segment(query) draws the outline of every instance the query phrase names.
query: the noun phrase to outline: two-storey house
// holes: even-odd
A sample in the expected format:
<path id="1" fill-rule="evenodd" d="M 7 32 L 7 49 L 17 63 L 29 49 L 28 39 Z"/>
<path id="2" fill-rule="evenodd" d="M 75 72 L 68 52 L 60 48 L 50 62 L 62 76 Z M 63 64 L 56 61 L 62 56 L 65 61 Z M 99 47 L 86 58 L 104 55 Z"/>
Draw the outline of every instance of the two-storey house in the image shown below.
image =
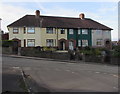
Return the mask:
<path id="1" fill-rule="evenodd" d="M 78 18 L 66 17 L 45 16 L 41 15 L 39 10 L 36 10 L 36 14 L 34 15 L 26 15 L 11 24 L 7 26 L 9 31 L 9 40 L 17 40 L 19 44 L 19 46 L 24 47 L 32 47 L 39 46 L 43 47 L 44 46 L 53 47 L 57 47 L 62 50 L 69 49 L 73 49 L 77 47 L 94 46 L 105 46 L 106 44 L 107 43 L 111 41 L 111 31 L 112 29 L 91 19 L 87 18 L 85 18 L 85 16 L 83 13 L 79 15 L 79 17 Z"/>

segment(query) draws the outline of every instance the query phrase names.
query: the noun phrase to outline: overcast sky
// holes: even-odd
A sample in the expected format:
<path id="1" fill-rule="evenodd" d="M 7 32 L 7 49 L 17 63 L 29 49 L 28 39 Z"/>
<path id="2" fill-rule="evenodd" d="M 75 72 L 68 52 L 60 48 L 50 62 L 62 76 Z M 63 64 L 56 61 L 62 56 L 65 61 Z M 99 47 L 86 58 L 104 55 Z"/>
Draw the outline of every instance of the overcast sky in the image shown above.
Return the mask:
<path id="1" fill-rule="evenodd" d="M 0 6 L 0 12 L 3 12 L 1 13 L 0 14 L 0 18 L 2 18 L 2 29 L 4 32 L 8 32 L 6 26 L 22 17 L 25 15 L 29 14 L 33 15 L 35 14 L 35 10 L 40 10 L 41 14 L 41 15 L 56 16 L 74 17 L 79 17 L 80 12 L 81 13 L 84 13 L 86 18 L 90 18 L 99 22 L 109 27 L 114 29 L 111 34 L 112 34 L 112 40 L 118 40 L 118 2 L 2 2 Z"/>

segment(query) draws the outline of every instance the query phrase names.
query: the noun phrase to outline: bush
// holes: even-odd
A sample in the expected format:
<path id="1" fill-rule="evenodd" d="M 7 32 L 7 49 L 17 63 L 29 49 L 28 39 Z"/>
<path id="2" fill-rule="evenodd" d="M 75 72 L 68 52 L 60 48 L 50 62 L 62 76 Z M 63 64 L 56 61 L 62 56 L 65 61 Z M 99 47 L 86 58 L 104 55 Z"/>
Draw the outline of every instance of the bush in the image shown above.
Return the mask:
<path id="1" fill-rule="evenodd" d="M 43 47 L 43 51 L 56 51 L 56 49 L 52 47 Z"/>
<path id="2" fill-rule="evenodd" d="M 116 57 L 120 57 L 120 46 L 116 46 L 113 48 L 112 55 Z"/>
<path id="3" fill-rule="evenodd" d="M 2 47 L 9 47 L 13 45 L 13 41 L 9 40 L 2 40 Z"/>
<path id="4" fill-rule="evenodd" d="M 101 50 L 98 48 L 87 48 L 89 47 L 85 48 L 79 52 L 82 53 L 86 55 L 95 55 L 96 56 L 101 55 Z"/>

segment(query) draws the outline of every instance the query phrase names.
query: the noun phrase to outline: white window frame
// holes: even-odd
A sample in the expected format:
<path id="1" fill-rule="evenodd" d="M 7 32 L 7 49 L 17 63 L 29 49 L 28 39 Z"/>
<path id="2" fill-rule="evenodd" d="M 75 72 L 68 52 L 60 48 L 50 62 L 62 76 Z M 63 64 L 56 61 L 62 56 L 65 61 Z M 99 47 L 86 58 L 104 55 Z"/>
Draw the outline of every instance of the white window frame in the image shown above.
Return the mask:
<path id="1" fill-rule="evenodd" d="M 82 47 L 84 47 L 88 46 L 88 40 L 82 40 Z"/>
<path id="2" fill-rule="evenodd" d="M 88 29 L 82 29 L 82 34 L 88 34 Z"/>
<path id="3" fill-rule="evenodd" d="M 73 29 L 69 29 L 69 34 L 74 34 L 74 30 Z"/>
<path id="4" fill-rule="evenodd" d="M 96 30 L 97 34 L 102 34 L 102 30 Z"/>
<path id="5" fill-rule="evenodd" d="M 81 40 L 78 40 L 78 45 L 80 48 L 81 44 Z"/>
<path id="6" fill-rule="evenodd" d="M 73 41 L 69 41 L 69 48 L 70 50 L 74 50 L 74 42 Z"/>
<path id="7" fill-rule="evenodd" d="M 102 41 L 104 40 L 100 39 L 97 39 L 96 42 L 97 47 L 98 46 L 102 46 Z"/>
<path id="8" fill-rule="evenodd" d="M 27 39 L 27 47 L 35 47 L 35 39 Z M 31 43 L 33 44 L 30 44 Z"/>
<path id="9" fill-rule="evenodd" d="M 54 39 L 46 39 L 46 46 L 50 47 L 54 46 Z"/>
<path id="10" fill-rule="evenodd" d="M 15 27 L 13 29 L 13 33 L 17 34 L 19 32 L 19 28 Z"/>
<path id="11" fill-rule="evenodd" d="M 78 30 L 78 34 L 81 34 L 81 30 L 79 28 Z"/>
<path id="12" fill-rule="evenodd" d="M 27 29 L 27 33 L 30 34 L 34 34 L 35 32 L 35 28 L 33 27 L 28 27 Z"/>
<path id="13" fill-rule="evenodd" d="M 54 33 L 53 28 L 48 28 L 50 27 L 46 28 L 46 33 L 49 34 L 53 34 Z"/>

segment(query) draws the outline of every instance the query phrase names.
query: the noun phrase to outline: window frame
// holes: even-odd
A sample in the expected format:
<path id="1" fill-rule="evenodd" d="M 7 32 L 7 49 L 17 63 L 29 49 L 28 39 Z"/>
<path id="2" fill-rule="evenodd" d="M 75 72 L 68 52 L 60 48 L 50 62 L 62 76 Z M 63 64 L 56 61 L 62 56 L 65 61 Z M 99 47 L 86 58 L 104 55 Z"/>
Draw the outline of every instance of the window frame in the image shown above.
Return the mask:
<path id="1" fill-rule="evenodd" d="M 98 46 L 102 46 L 102 43 L 103 39 L 97 39 L 96 42 L 97 47 Z M 100 45 L 99 43 L 100 41 Z"/>
<path id="2" fill-rule="evenodd" d="M 78 35 L 82 34 L 81 33 L 81 30 L 79 28 L 78 30 Z"/>
<path id="3" fill-rule="evenodd" d="M 27 33 L 30 34 L 35 34 L 35 27 L 27 27 Z M 29 28 L 34 28 L 31 30 L 34 30 L 34 32 L 28 32 L 29 30 Z"/>
<path id="4" fill-rule="evenodd" d="M 54 34 L 54 32 L 53 28 L 49 27 L 47 27 L 46 30 L 46 34 Z M 52 29 L 50 30 L 47 29 Z"/>
<path id="5" fill-rule="evenodd" d="M 60 34 L 65 34 L 65 29 L 60 29 Z"/>
<path id="6" fill-rule="evenodd" d="M 49 47 L 53 47 L 54 45 L 54 39 L 46 39 L 46 46 Z M 48 42 L 49 42 L 49 43 L 48 44 Z M 51 44 L 52 44 L 52 45 L 51 46 Z"/>
<path id="7" fill-rule="evenodd" d="M 35 47 L 35 43 L 35 39 L 27 39 L 27 47 Z M 28 45 L 29 41 L 32 42 L 34 42 L 34 45 L 32 46 L 30 46 Z"/>
<path id="8" fill-rule="evenodd" d="M 69 29 L 69 34 L 71 34 L 71 35 L 74 34 L 74 29 Z M 71 30 L 72 30 L 72 31 Z M 72 32 L 72 33 L 71 32 Z"/>
<path id="9" fill-rule="evenodd" d="M 85 47 L 89 45 L 88 40 L 84 39 L 84 40 L 82 40 L 82 48 L 83 47 Z M 87 41 L 87 44 L 88 45 L 83 45 L 84 44 L 86 44 L 86 43 L 83 42 L 86 41 Z"/>
<path id="10" fill-rule="evenodd" d="M 18 34 L 19 32 L 19 28 L 18 27 L 14 27 L 13 30 L 13 34 Z M 15 32 L 16 31 L 18 32 Z"/>
<path id="11" fill-rule="evenodd" d="M 88 29 L 82 29 L 82 34 L 87 35 L 88 33 Z M 87 31 L 87 33 L 84 32 Z"/>
<path id="12" fill-rule="evenodd" d="M 78 47 L 81 47 L 82 43 L 81 40 L 78 40 Z"/>

